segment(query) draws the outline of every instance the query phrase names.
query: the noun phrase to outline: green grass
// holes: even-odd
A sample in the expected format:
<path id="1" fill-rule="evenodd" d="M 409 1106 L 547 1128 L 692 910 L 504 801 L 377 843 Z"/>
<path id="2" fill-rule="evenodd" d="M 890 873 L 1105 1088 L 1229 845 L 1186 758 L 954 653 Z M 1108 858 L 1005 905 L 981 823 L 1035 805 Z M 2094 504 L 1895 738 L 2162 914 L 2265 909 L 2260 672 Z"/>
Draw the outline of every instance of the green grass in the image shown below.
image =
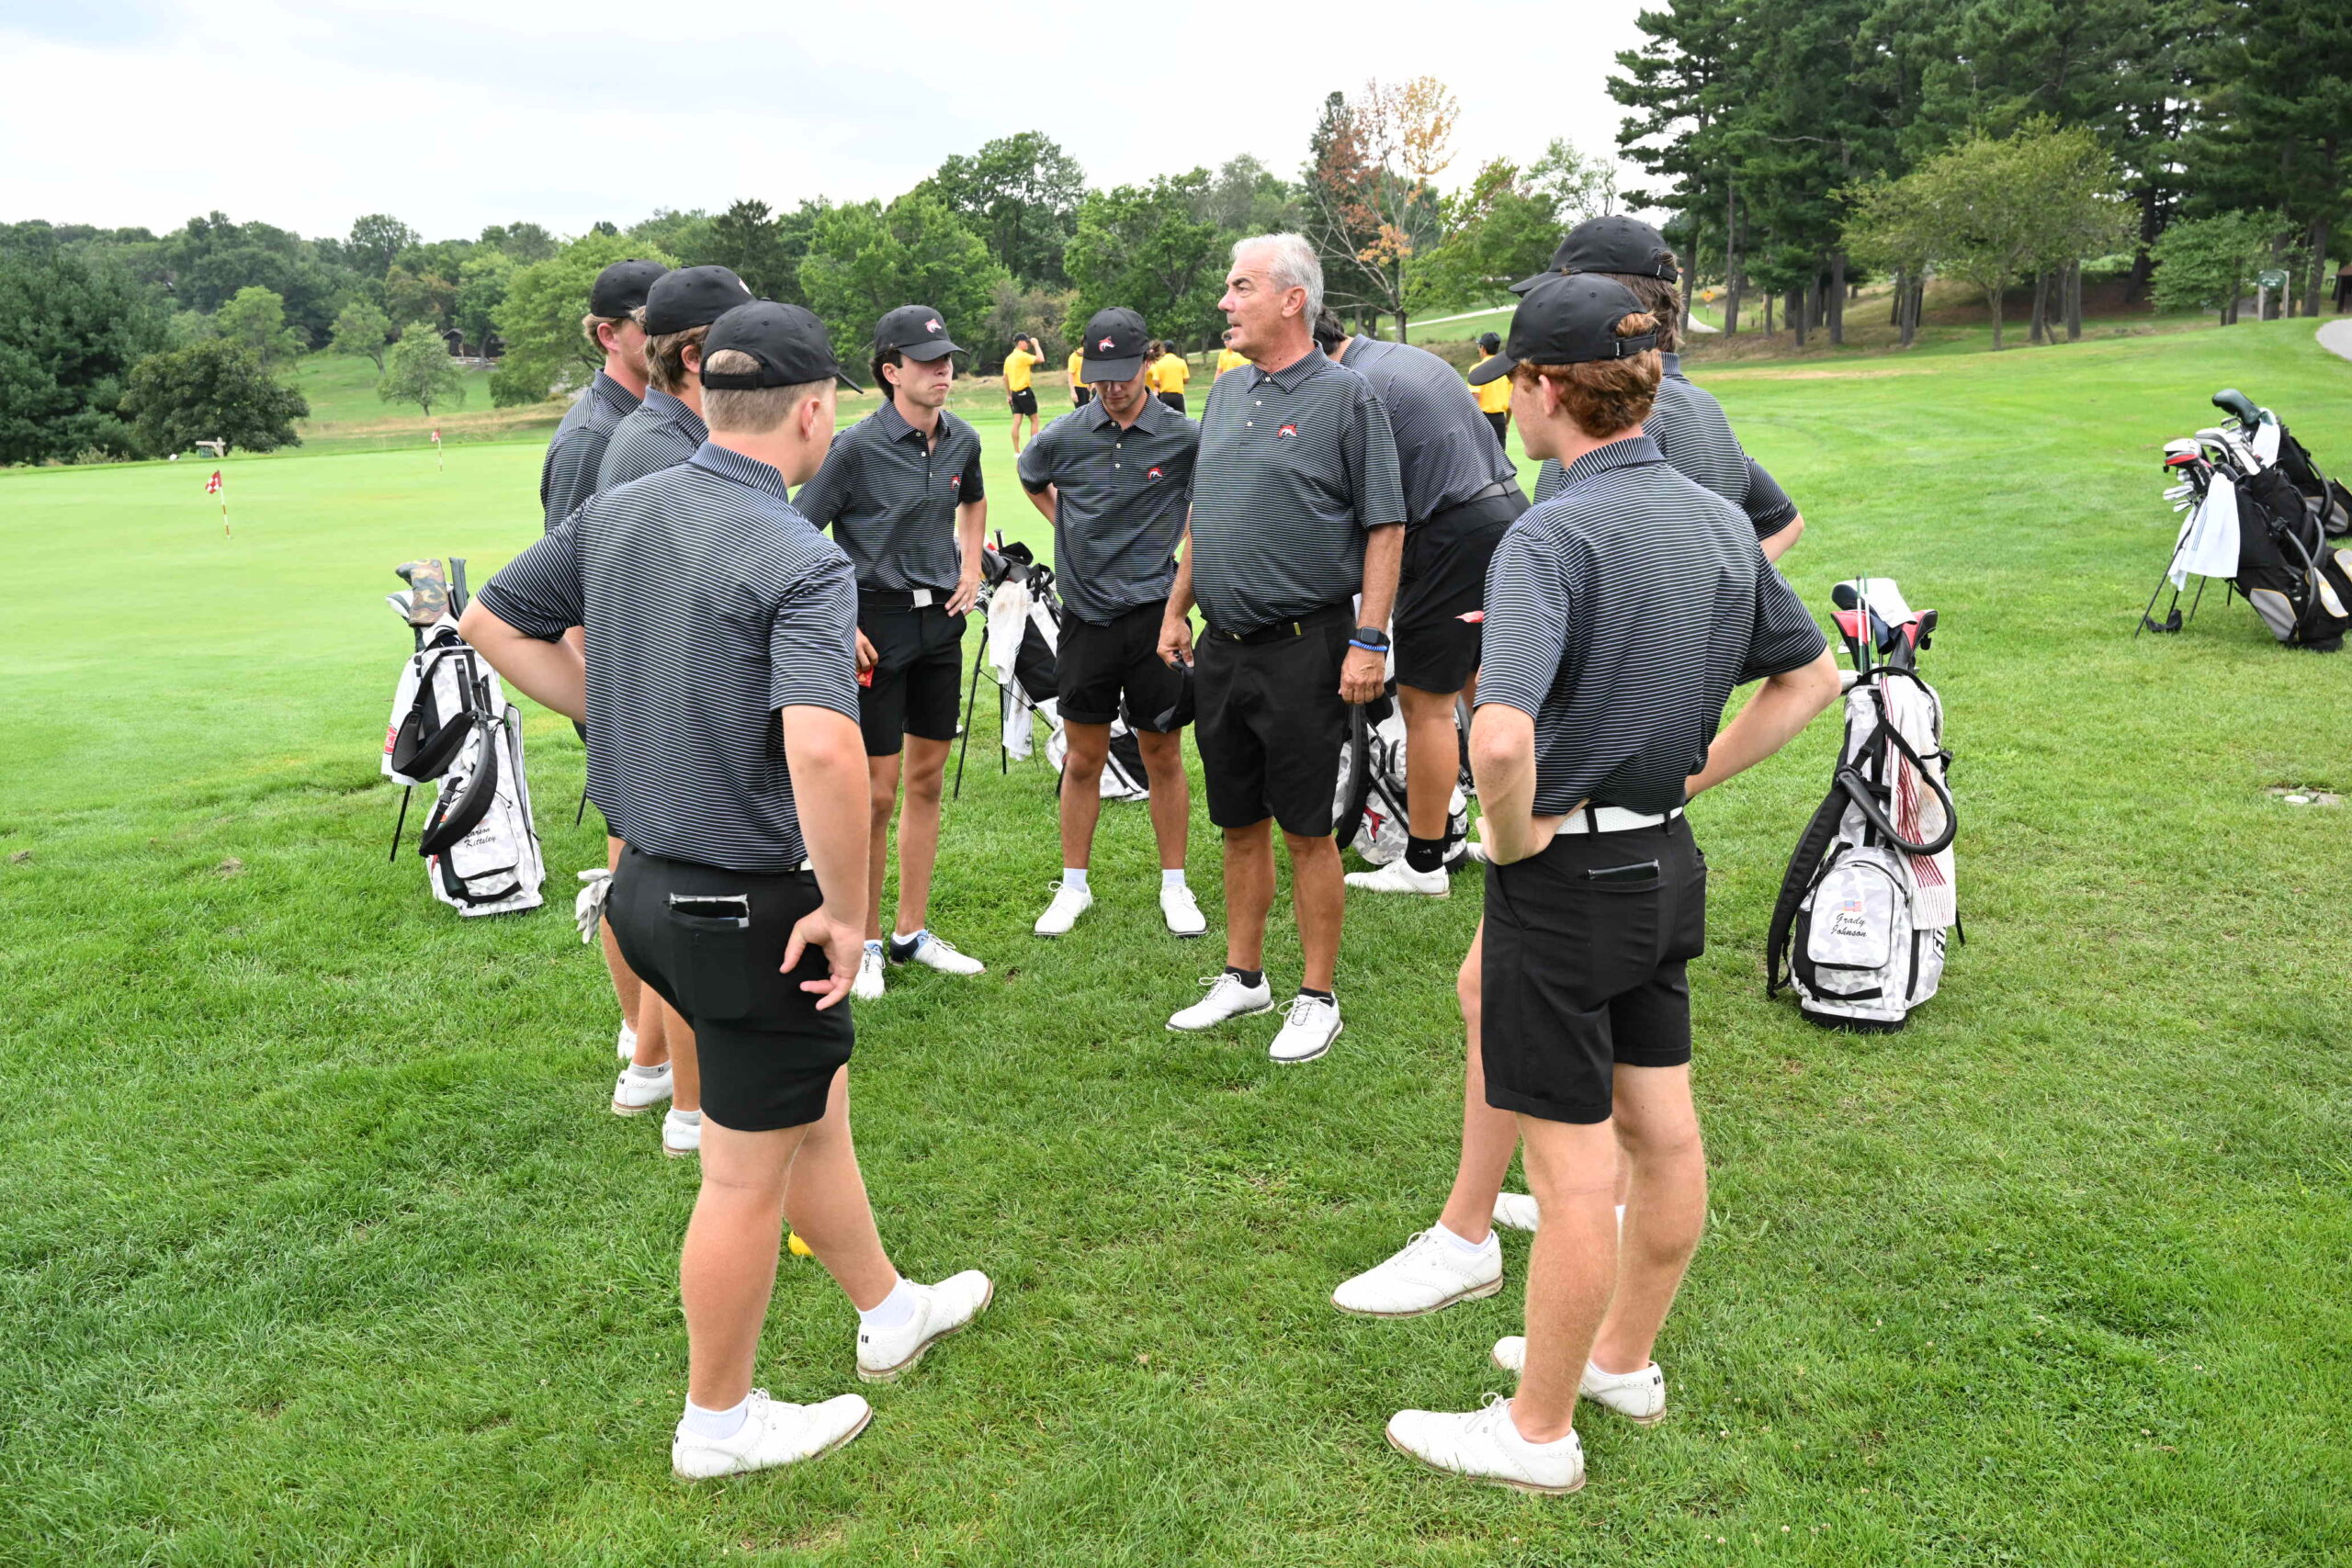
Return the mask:
<path id="1" fill-rule="evenodd" d="M 1713 1186 L 1711 1230 L 1661 1348 L 1678 1414 L 1653 1432 L 1587 1416 L 1591 1486 L 1547 1503 L 1426 1475 L 1386 1450 L 1380 1424 L 1399 1404 L 1465 1407 L 1500 1381 L 1483 1358 L 1521 1319 L 1513 1293 L 1409 1324 L 1341 1318 L 1325 1296 L 1432 1217 L 1453 1165 L 1461 1055 L 1450 981 L 1479 908 L 1474 882 L 1444 905 L 1351 902 L 1340 982 L 1351 1029 L 1325 1064 L 1276 1073 L 1257 1024 L 1192 1039 L 1160 1027 L 1219 953 L 1159 931 L 1142 811 L 1105 811 L 1093 916 L 1057 944 L 1026 934 L 1057 861 L 1049 777 L 1034 763 L 999 775 L 984 728 L 946 830 L 937 921 L 991 968 L 975 983 L 924 976 L 862 1012 L 856 1111 L 865 1168 L 888 1245 L 919 1278 L 980 1264 L 1001 1281 L 989 1317 L 879 1400 L 870 1435 L 821 1464 L 688 1490 L 665 1469 L 684 1364 L 673 1271 L 695 1172 L 657 1155 L 653 1125 L 605 1114 L 613 1007 L 561 905 L 602 841 L 570 821 L 581 756 L 564 724 L 534 712 L 531 758 L 558 908 L 470 923 L 427 899 L 414 859 L 384 863 L 394 794 L 376 774 L 376 740 L 406 637 L 379 599 L 411 556 L 469 554 L 478 579 L 536 535 L 536 445 L 367 455 L 235 459 L 232 542 L 186 471 L 152 466 L 0 475 L 13 640 L 0 800 L 0 943 L 10 981 L 0 1117 L 0 1562 L 14 1563 L 2324 1563 L 2346 1559 L 2352 1034 L 2342 935 L 2346 813 L 2281 805 L 2267 785 L 2352 786 L 2352 661 L 2285 652 L 2216 593 L 2184 637 L 2129 638 L 2172 536 L 2156 460 L 2227 383 L 2282 409 L 2322 459 L 2352 468 L 2351 368 L 2283 322 L 2001 355 L 1725 370 L 1716 385 L 1750 446 L 1801 502 L 1812 529 L 1788 567 L 1809 604 L 1851 572 L 1890 573 L 1944 622 L 1929 663 L 1950 703 L 1968 945 L 1906 1033 L 1860 1039 L 1816 1032 L 1761 996 L 1758 946 L 1786 851 L 1826 781 L 1833 725 L 1699 807 L 1717 887 L 1694 989 Z M 790 1399 L 850 1389 L 852 1314 L 811 1264 L 785 1265 L 760 1380 Z M 1041 536 L 1008 481 L 1001 414 L 982 413 L 1000 524 Z M 1210 833 L 1196 826 L 1196 884 L 1219 912 Z M 1278 910 L 1271 967 L 1297 973 L 1286 912 Z"/>

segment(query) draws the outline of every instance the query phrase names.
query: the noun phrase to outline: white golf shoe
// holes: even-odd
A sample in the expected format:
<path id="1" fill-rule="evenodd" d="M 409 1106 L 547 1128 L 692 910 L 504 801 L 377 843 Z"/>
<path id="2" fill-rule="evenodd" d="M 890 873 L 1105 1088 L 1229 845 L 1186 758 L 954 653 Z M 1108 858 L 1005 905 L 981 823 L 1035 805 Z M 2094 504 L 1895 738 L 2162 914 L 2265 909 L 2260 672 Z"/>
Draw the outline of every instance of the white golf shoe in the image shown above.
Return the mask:
<path id="1" fill-rule="evenodd" d="M 1159 904 L 1167 928 L 1171 933 L 1181 938 L 1196 938 L 1205 933 L 1206 922 L 1192 890 L 1187 886 L 1163 885 L 1159 894 Z"/>
<path id="2" fill-rule="evenodd" d="M 1466 1413 L 1440 1413 L 1413 1410 L 1398 1411 L 1387 1424 L 1386 1436 L 1394 1448 L 1434 1470 L 1533 1494 L 1555 1495 L 1574 1493 L 1585 1484 L 1585 1466 L 1579 1439 L 1573 1431 L 1555 1442 L 1537 1444 L 1521 1438 L 1510 1418 L 1510 1400 L 1490 1393 L 1482 1410 Z"/>
<path id="3" fill-rule="evenodd" d="M 994 1285 L 986 1274 L 977 1269 L 963 1271 L 933 1286 L 909 1284 L 917 1299 L 914 1312 L 906 1323 L 891 1329 L 860 1329 L 857 1340 L 857 1376 L 866 1382 L 892 1382 L 914 1366 L 935 1342 L 966 1327 L 991 1303 Z"/>
<path id="4" fill-rule="evenodd" d="M 924 929 L 907 940 L 894 935 L 888 944 L 888 959 L 895 964 L 919 964 L 946 974 L 963 976 L 976 976 L 985 972 L 985 964 Z"/>
<path id="5" fill-rule="evenodd" d="M 664 1155 L 674 1159 L 698 1156 L 702 1125 L 698 1112 L 694 1113 L 694 1120 L 685 1120 L 686 1114 L 673 1108 L 665 1114 L 662 1131 L 662 1147 Z"/>
<path id="6" fill-rule="evenodd" d="M 636 1032 L 630 1023 L 624 1021 L 619 1027 L 616 1038 L 617 1058 L 624 1063 L 630 1062 L 633 1058 L 637 1039 Z"/>
<path id="7" fill-rule="evenodd" d="M 1539 1214 L 1536 1200 L 1530 1194 L 1505 1192 L 1498 1194 L 1492 1211 L 1492 1221 L 1497 1225 L 1531 1234 L 1538 1229 Z"/>
<path id="8" fill-rule="evenodd" d="M 1209 1029 L 1235 1018 L 1265 1013 L 1273 1010 L 1270 985 L 1262 979 L 1256 987 L 1249 987 L 1229 971 L 1201 979 L 1198 983 L 1207 989 L 1207 995 L 1194 1004 L 1177 1012 L 1167 1021 L 1167 1029 L 1176 1032 L 1195 1032 Z"/>
<path id="9" fill-rule="evenodd" d="M 1080 916 L 1092 907 L 1094 900 L 1090 888 L 1063 882 L 1056 886 L 1056 891 L 1046 909 L 1037 919 L 1032 930 L 1040 937 L 1057 937 L 1070 931 Z"/>
<path id="10" fill-rule="evenodd" d="M 842 1447 L 862 1432 L 872 1418 L 871 1407 L 863 1396 L 849 1393 L 816 1404 L 803 1405 L 774 1402 L 764 1389 L 753 1389 L 743 1426 L 730 1438 L 716 1438 L 689 1435 L 681 1425 L 673 1440 L 673 1472 L 682 1479 L 695 1480 L 773 1468 L 822 1456 Z"/>
<path id="11" fill-rule="evenodd" d="M 1405 1247 L 1375 1267 L 1343 1282 L 1332 1294 L 1331 1303 L 1340 1311 L 1359 1315 L 1398 1318 L 1423 1315 L 1459 1303 L 1492 1297 L 1501 1290 L 1504 1277 L 1499 1244 L 1491 1233 L 1476 1251 L 1466 1252 L 1437 1227 L 1415 1234 Z"/>
<path id="12" fill-rule="evenodd" d="M 1350 888 L 1376 892 L 1415 894 L 1443 898 L 1450 897 L 1450 879 L 1443 867 L 1427 872 L 1415 871 L 1401 858 L 1371 871 L 1346 874 L 1345 882 Z"/>
<path id="13" fill-rule="evenodd" d="M 879 941 L 870 941 L 865 943 L 860 958 L 859 971 L 850 990 L 854 1000 L 874 1000 L 884 997 L 886 990 L 883 947 Z"/>
<path id="14" fill-rule="evenodd" d="M 1268 1049 L 1270 1060 L 1282 1065 L 1295 1065 L 1317 1059 L 1328 1052 L 1343 1028 L 1336 1001 L 1301 994 L 1283 1006 L 1285 1022 Z"/>
<path id="15" fill-rule="evenodd" d="M 654 1075 L 641 1075 L 632 1066 L 623 1067 L 618 1073 L 611 1105 L 612 1111 L 616 1115 L 632 1116 L 672 1098 L 673 1088 L 671 1066 L 663 1064 Z"/>
<path id="16" fill-rule="evenodd" d="M 1634 1372 L 1621 1374 L 1605 1372 L 1589 1362 L 1579 1381 L 1579 1397 L 1598 1404 L 1640 1425 L 1654 1425 L 1666 1415 L 1666 1387 L 1661 1371 L 1655 1362 Z M 1492 1360 L 1497 1367 L 1514 1375 L 1523 1374 L 1527 1342 L 1522 1335 L 1499 1339 L 1492 1349 Z"/>

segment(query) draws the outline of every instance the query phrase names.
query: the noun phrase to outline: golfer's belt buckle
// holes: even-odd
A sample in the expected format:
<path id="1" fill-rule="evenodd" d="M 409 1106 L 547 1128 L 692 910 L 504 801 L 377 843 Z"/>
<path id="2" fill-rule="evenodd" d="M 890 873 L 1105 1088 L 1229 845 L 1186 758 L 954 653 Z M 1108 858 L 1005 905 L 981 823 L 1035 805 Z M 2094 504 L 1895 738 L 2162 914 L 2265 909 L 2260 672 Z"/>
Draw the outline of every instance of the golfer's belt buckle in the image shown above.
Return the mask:
<path id="1" fill-rule="evenodd" d="M 924 588 L 910 589 L 910 607 L 919 608 L 929 607 L 934 604 L 943 602 L 933 591 Z"/>

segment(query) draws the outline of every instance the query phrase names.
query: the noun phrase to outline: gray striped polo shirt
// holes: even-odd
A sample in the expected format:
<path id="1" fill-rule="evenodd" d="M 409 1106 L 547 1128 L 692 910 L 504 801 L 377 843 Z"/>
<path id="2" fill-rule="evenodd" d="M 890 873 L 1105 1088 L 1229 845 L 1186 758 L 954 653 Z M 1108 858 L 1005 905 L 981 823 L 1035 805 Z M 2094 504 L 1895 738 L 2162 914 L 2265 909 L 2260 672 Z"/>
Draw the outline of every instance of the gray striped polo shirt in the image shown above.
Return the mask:
<path id="1" fill-rule="evenodd" d="M 1128 611 L 1168 598 L 1175 570 L 1174 552 L 1182 538 L 1200 435 L 1197 423 L 1148 395 L 1133 425 L 1122 430 L 1099 400 L 1057 418 L 1026 446 L 1018 459 L 1018 478 L 1033 494 L 1056 488 L 1054 566 L 1057 589 L 1070 615 L 1100 626 Z"/>
<path id="2" fill-rule="evenodd" d="M 610 435 L 622 420 L 639 407 L 639 400 L 599 369 L 587 389 L 565 412 L 544 457 L 539 493 L 543 511 L 543 527 L 550 530 L 597 491 L 596 480 Z"/>
<path id="3" fill-rule="evenodd" d="M 641 406 L 620 422 L 607 442 L 596 483 L 597 494 L 687 461 L 707 440 L 707 426 L 695 410 L 676 397 L 650 385 Z"/>
<path id="4" fill-rule="evenodd" d="M 860 590 L 954 590 L 961 575 L 962 560 L 955 532 L 958 505 L 984 500 L 979 438 L 969 423 L 942 410 L 933 444 L 908 423 L 888 398 L 873 413 L 836 435 L 822 468 L 794 498 L 797 508 L 818 528 L 829 527 L 855 569 Z"/>
<path id="5" fill-rule="evenodd" d="M 1768 473 L 1746 455 L 1716 398 L 1683 377 L 1678 354 L 1661 354 L 1664 368 L 1652 413 L 1643 425 L 1670 465 L 1701 485 L 1742 508 L 1758 541 L 1782 530 L 1799 511 Z M 1547 458 L 1540 468 L 1535 495 L 1538 503 L 1555 495 L 1564 480 L 1560 463 Z"/>
<path id="6" fill-rule="evenodd" d="M 1423 348 L 1358 335 L 1345 344 L 1343 366 L 1365 377 L 1389 414 L 1410 524 L 1416 525 L 1465 502 L 1498 482 L 1516 484 L 1516 469 L 1478 407 L 1475 394 L 1450 364 Z"/>
<path id="7" fill-rule="evenodd" d="M 486 609 L 522 633 L 552 641 L 582 623 L 597 628 L 585 648 L 589 789 L 616 835 L 647 852 L 740 872 L 771 874 L 796 869 L 806 858 L 776 715 L 785 706 L 818 706 L 857 719 L 854 582 L 846 557 L 792 508 L 777 470 L 723 447 L 707 445 L 684 464 L 599 495 L 500 571 L 479 594 Z"/>
<path id="8" fill-rule="evenodd" d="M 1364 529 L 1408 520 L 1395 444 L 1387 412 L 1366 378 L 1312 347 L 1299 360 L 1271 375 L 1253 365 L 1215 380 L 1202 419 L 1191 512 L 1191 564 L 1194 594 L 1211 626 L 1244 634 L 1351 599 L 1361 588 Z"/>
<path id="9" fill-rule="evenodd" d="M 1802 666 L 1817 658 L 1826 641 L 1792 591 L 1757 549 L 1752 530 L 1738 509 L 1668 465 L 1654 440 L 1643 435 L 1605 444 L 1569 465 L 1555 496 L 1525 513 L 1504 536 L 1488 567 L 1477 701 L 1526 712 L 1534 722 L 1537 814 L 1562 814 L 1585 800 L 1657 814 L 1682 805 L 1687 776 L 1701 770 L 1734 686 Z"/>

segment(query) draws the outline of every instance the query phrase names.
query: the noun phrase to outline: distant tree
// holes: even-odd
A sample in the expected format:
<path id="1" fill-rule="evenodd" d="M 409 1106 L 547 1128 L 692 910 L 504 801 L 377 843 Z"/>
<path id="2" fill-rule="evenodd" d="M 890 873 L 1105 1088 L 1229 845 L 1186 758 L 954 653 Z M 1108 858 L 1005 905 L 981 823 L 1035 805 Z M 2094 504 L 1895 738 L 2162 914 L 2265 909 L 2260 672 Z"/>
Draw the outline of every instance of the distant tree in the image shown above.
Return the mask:
<path id="1" fill-rule="evenodd" d="M 121 407 L 133 420 L 141 446 L 160 456 L 186 450 L 200 440 L 220 440 L 232 449 L 265 451 L 300 443 L 292 423 L 309 414 L 307 400 L 269 374 L 252 352 L 226 341 L 213 341 L 149 356 L 133 368 Z"/>
<path id="2" fill-rule="evenodd" d="M 1255 157 L 1243 153 L 1220 165 L 1210 182 L 1200 215 L 1223 235 L 1237 238 L 1298 230 L 1302 221 L 1296 187 L 1270 170 Z"/>
<path id="3" fill-rule="evenodd" d="M 236 223 L 216 210 L 141 250 L 140 266 L 169 290 L 176 306 L 210 313 L 245 286 L 266 288 L 283 299 L 288 320 L 313 345 L 324 343 L 340 303 L 363 279 L 322 253 L 322 246 L 264 222 Z"/>
<path id="4" fill-rule="evenodd" d="M 354 267 L 367 276 L 380 280 L 401 253 L 419 243 L 421 237 L 416 231 L 389 214 L 368 214 L 354 220 L 345 245 L 345 254 Z"/>
<path id="5" fill-rule="evenodd" d="M 607 238 L 617 237 L 620 231 L 615 224 L 607 220 L 600 220 L 592 224 L 588 232 L 596 236 Z"/>
<path id="6" fill-rule="evenodd" d="M 396 262 L 384 276 L 382 289 L 384 308 L 388 316 L 400 325 L 421 321 L 441 327 L 447 322 L 457 305 L 458 287 L 447 277 L 435 272 L 416 273 Z"/>
<path id="7" fill-rule="evenodd" d="M 373 361 L 381 374 L 393 333 L 392 323 L 382 310 L 364 299 L 356 299 L 346 305 L 336 319 L 329 351 L 338 355 L 366 356 Z"/>
<path id="8" fill-rule="evenodd" d="M 728 266 L 737 273 L 756 296 L 783 302 L 806 304 L 798 275 L 818 217 L 831 205 L 822 201 L 804 202 L 794 211 L 772 214 L 765 202 L 747 198 L 734 203 L 727 211 L 710 220 L 695 261 Z"/>
<path id="9" fill-rule="evenodd" d="M 1110 306 L 1126 306 L 1142 313 L 1154 336 L 1196 344 L 1213 336 L 1220 321 L 1215 306 L 1223 290 L 1225 247 L 1216 227 L 1199 216 L 1213 187 L 1207 171 L 1198 168 L 1181 175 L 1159 175 L 1144 186 L 1123 186 L 1090 194 L 1079 209 L 1076 231 L 1066 253 L 1065 266 L 1075 288 L 1069 310 L 1067 335 L 1075 341 L 1090 314 Z"/>
<path id="10" fill-rule="evenodd" d="M 253 352 L 265 369 L 274 374 L 290 368 L 309 346 L 303 336 L 287 326 L 283 300 L 274 291 L 257 287 L 245 287 L 214 313 L 213 323 L 220 338 Z"/>
<path id="11" fill-rule="evenodd" d="M 549 260 L 518 267 L 507 277 L 504 298 L 492 311 L 492 326 L 504 344 L 503 358 L 490 380 L 492 401 L 502 407 L 539 402 L 559 386 L 582 386 L 603 361 L 603 353 L 585 338 L 581 326 L 595 276 L 606 265 L 624 259 L 643 259 L 673 265 L 676 258 L 663 252 L 640 248 L 615 234 L 591 233 L 570 243 Z"/>
<path id="12" fill-rule="evenodd" d="M 517 264 L 526 265 L 550 259 L 560 248 L 558 241 L 541 224 L 530 221 L 521 221 L 509 225 L 489 225 L 481 231 L 478 241 L 483 248 L 497 250 Z"/>
<path id="13" fill-rule="evenodd" d="M 2163 310 L 2207 309 L 2216 310 L 2222 326 L 2237 321 L 2239 300 L 2254 288 L 2256 275 L 2270 264 L 2277 220 L 2270 214 L 2231 212 L 2205 219 L 2176 221 L 2160 235 L 2154 248 L 2154 301 Z"/>
<path id="14" fill-rule="evenodd" d="M 485 248 L 466 260 L 460 269 L 450 321 L 477 353 L 482 352 L 494 331 L 494 315 L 503 301 L 516 264 L 502 252 Z"/>
<path id="15" fill-rule="evenodd" d="M 67 247 L 35 250 L 0 247 L 0 463 L 28 463 L 68 458 L 93 448 L 117 456 L 135 456 L 140 446 L 119 407 L 132 366 L 165 344 L 166 314 L 124 269 L 101 254 L 90 257 Z"/>
<path id="16" fill-rule="evenodd" d="M 1842 234 L 1849 252 L 1861 265 L 1889 271 L 1895 282 L 1894 315 L 1901 346 L 1908 348 L 1916 340 L 1928 266 L 1936 258 L 1939 234 L 1925 185 L 1917 179 L 1880 179 L 1849 192 L 1849 210 Z"/>
<path id="17" fill-rule="evenodd" d="M 1410 274 L 1416 256 L 1440 238 L 1440 197 L 1433 181 L 1453 161 L 1452 141 L 1460 105 L 1449 88 L 1426 74 L 1395 85 L 1371 80 L 1356 100 L 1332 96 L 1315 131 L 1304 197 L 1307 236 L 1325 258 L 1327 296 L 1338 310 L 1356 307 L 1396 316 L 1398 339 L 1405 338 L 1410 307 Z"/>
<path id="18" fill-rule="evenodd" d="M 1563 231 L 1585 220 L 1615 213 L 1623 206 L 1618 190 L 1618 170 L 1613 160 L 1586 155 L 1566 138 L 1554 138 L 1540 157 L 1524 171 L 1524 186 L 1532 196 L 1551 205 L 1553 221 Z"/>
<path id="19" fill-rule="evenodd" d="M 1059 286 L 1066 281 L 1061 252 L 1075 229 L 1077 209 L 1087 190 L 1082 167 L 1052 140 L 1035 130 L 989 141 L 971 156 L 950 155 L 919 190 L 929 189 L 982 239 L 989 253 L 1007 271 L 1024 283 Z"/>
<path id="20" fill-rule="evenodd" d="M 712 218 L 701 209 L 657 209 L 651 217 L 629 228 L 623 236 L 642 250 L 650 249 L 679 257 L 681 265 L 701 265 L 706 259 L 704 254 L 709 245 Z"/>
<path id="21" fill-rule="evenodd" d="M 1074 290 L 1023 287 L 1007 275 L 999 275 L 992 286 L 989 304 L 978 331 L 961 340 L 976 345 L 976 358 L 984 369 L 993 369 L 1017 335 L 1028 334 L 1039 344 L 1039 351 L 1051 362 L 1066 353 L 1076 337 L 1067 330 Z"/>
<path id="22" fill-rule="evenodd" d="M 169 317 L 164 341 L 158 349 L 185 347 L 196 343 L 217 340 L 220 335 L 215 317 L 192 310 L 175 310 Z"/>
<path id="23" fill-rule="evenodd" d="M 951 333 L 968 330 L 990 310 L 995 285 L 1007 275 L 978 236 L 936 196 L 922 186 L 884 206 L 874 201 L 835 207 L 818 217 L 800 277 L 810 308 L 830 324 L 838 353 L 850 363 L 863 363 L 870 350 L 872 328 L 882 313 L 902 304 L 922 302 L 941 311 Z M 999 345 L 986 342 L 969 344 L 984 356 L 998 351 Z"/>
<path id="24" fill-rule="evenodd" d="M 429 418 L 435 404 L 462 405 L 466 391 L 462 372 L 450 355 L 439 328 L 420 320 L 406 327 L 390 351 L 376 389 L 380 400 L 389 402 L 415 402 Z"/>
<path id="25" fill-rule="evenodd" d="M 1470 186 L 1442 203 L 1443 239 L 1423 254 L 1414 271 L 1411 303 L 1416 311 L 1441 310 L 1506 299 L 1508 283 L 1546 268 L 1560 233 L 1559 201 L 1551 192 L 1541 190 L 1511 163 L 1498 157 L 1483 167 Z"/>

